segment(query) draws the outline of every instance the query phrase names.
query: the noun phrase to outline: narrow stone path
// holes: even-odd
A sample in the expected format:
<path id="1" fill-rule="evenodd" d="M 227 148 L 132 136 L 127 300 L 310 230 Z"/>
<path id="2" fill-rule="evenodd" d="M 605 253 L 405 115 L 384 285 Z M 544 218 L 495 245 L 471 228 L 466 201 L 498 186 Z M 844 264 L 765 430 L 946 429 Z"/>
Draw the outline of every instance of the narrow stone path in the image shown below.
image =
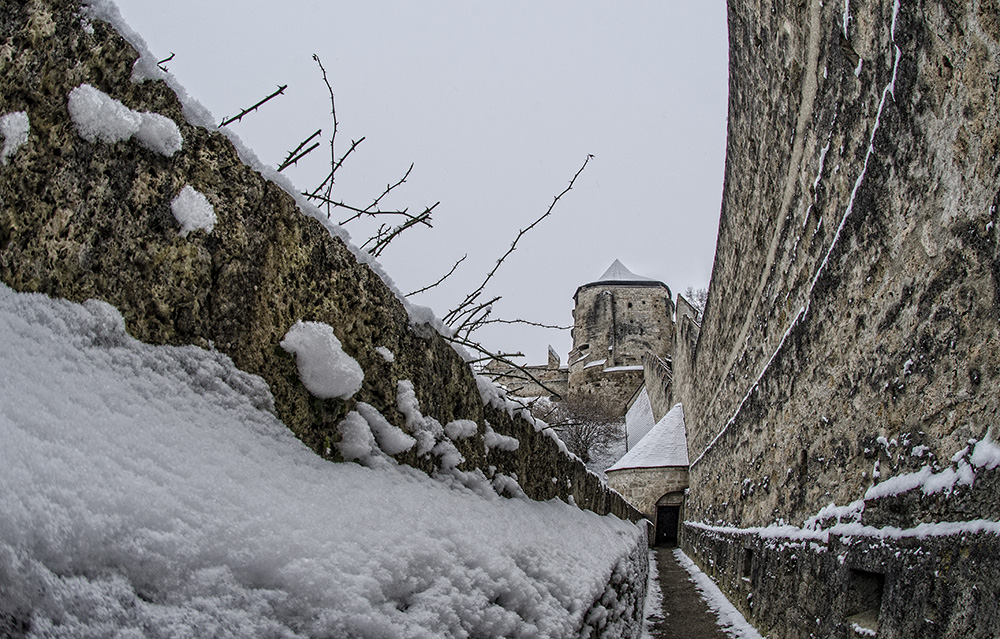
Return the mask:
<path id="1" fill-rule="evenodd" d="M 648 636 L 654 639 L 731 639 L 718 625 L 716 616 L 698 594 L 695 585 L 690 579 L 689 573 L 677 562 L 672 548 L 661 547 L 654 550 L 659 576 L 659 585 L 662 592 L 662 601 L 661 610 L 652 614 L 649 618 L 652 623 Z"/>

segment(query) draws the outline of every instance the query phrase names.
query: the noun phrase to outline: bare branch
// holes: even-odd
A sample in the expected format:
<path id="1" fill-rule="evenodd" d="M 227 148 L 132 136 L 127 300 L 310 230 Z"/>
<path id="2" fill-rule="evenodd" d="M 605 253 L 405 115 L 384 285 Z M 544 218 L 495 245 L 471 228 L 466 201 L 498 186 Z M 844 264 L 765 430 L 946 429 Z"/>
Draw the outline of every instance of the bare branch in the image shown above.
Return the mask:
<path id="1" fill-rule="evenodd" d="M 444 276 L 434 283 L 407 294 L 403 297 L 410 297 L 419 294 L 436 287 L 442 283 L 455 272 L 458 266 L 467 258 L 468 254 L 466 254 L 458 260 Z"/>
<path id="2" fill-rule="evenodd" d="M 226 126 L 234 122 L 239 122 L 244 117 L 250 113 L 255 111 L 264 104 L 279 95 L 282 95 L 287 88 L 287 85 L 280 85 L 276 91 L 250 107 L 242 110 L 238 115 L 225 119 L 220 123 L 220 127 Z"/>
<path id="3" fill-rule="evenodd" d="M 175 52 L 171 52 L 171 54 L 166 58 L 157 62 L 157 66 L 164 72 L 169 72 L 168 68 L 162 65 L 172 60 L 175 56 Z"/>
<path id="4" fill-rule="evenodd" d="M 318 54 L 313 54 L 313 58 L 319 67 L 330 98 L 333 128 L 330 140 L 330 151 L 331 173 L 321 186 L 317 191 L 321 190 L 325 186 L 325 194 L 328 200 L 331 195 L 336 171 L 340 166 L 337 161 L 335 149 L 336 138 L 339 128 L 339 123 L 337 118 L 334 92 L 328 78 L 326 70 L 322 63 Z M 350 154 L 360 141 L 354 143 L 351 150 L 344 157 Z M 328 217 L 331 212 L 328 205 L 327 211 Z"/>
<path id="5" fill-rule="evenodd" d="M 393 184 L 387 184 L 385 189 L 372 203 L 352 217 L 340 223 L 342 226 L 360 217 L 364 214 L 368 214 L 372 216 L 383 214 L 377 207 L 381 200 L 393 190 L 403 184 L 412 171 L 414 164 L 413 162 L 400 180 Z"/>
<path id="6" fill-rule="evenodd" d="M 289 166 L 297 163 L 297 161 L 319 146 L 318 142 L 305 151 L 300 154 L 299 153 L 303 148 L 307 144 L 322 133 L 321 129 L 315 132 L 299 144 L 295 149 L 291 151 L 283 162 L 278 166 L 277 171 L 280 172 Z"/>
<path id="7" fill-rule="evenodd" d="M 492 353 L 476 342 L 455 336 L 449 337 L 445 336 L 446 340 L 469 348 L 484 355 L 489 359 L 501 363 L 505 364 L 517 370 L 551 395 L 557 397 L 561 397 L 560 393 L 553 390 L 547 386 L 530 373 L 525 367 L 517 364 L 510 360 L 508 356 Z M 524 356 L 519 353 L 511 356 Z"/>
<path id="8" fill-rule="evenodd" d="M 451 310 L 444 316 L 443 320 L 446 325 L 450 325 L 471 305 L 476 301 L 503 263 L 516 249 L 518 243 L 523 236 L 551 214 L 559 200 L 572 189 L 577 179 L 594 155 L 588 155 L 580 169 L 576 172 L 566 188 L 555 197 L 546 212 L 525 228 L 521 229 L 508 250 L 497 261 L 494 267 L 487 275 L 479 287 L 467 295 L 465 299 L 458 306 Z"/>
<path id="9" fill-rule="evenodd" d="M 503 353 L 491 354 L 488 356 L 466 361 L 467 364 L 474 365 L 483 362 L 495 361 L 498 357 L 503 358 L 524 357 L 524 354 L 520 352 L 515 353 Z M 491 373 L 484 373 L 488 375 Z"/>
<path id="10" fill-rule="evenodd" d="M 321 199 L 320 193 L 326 189 L 326 200 L 329 200 L 334 177 L 336 173 L 348 156 L 352 154 L 355 150 L 365 139 L 365 136 L 357 140 L 352 140 L 351 146 L 345 154 L 336 162 L 332 164 L 331 171 L 317 187 L 311 192 L 303 192 L 302 194 L 310 198 Z"/>
<path id="11" fill-rule="evenodd" d="M 373 241 L 374 243 L 369 253 L 375 257 L 379 257 L 389 243 L 407 229 L 421 222 L 429 227 L 430 212 L 441 202 L 437 202 L 419 215 L 411 218 L 402 224 L 396 227 L 387 233 L 383 233 L 381 227 L 378 233 L 363 244 L 361 248 L 363 248 Z"/>
<path id="12" fill-rule="evenodd" d="M 403 177 L 399 179 L 396 183 L 386 186 L 385 190 L 366 208 L 369 210 L 376 210 L 381 200 L 391 192 L 391 191 L 405 183 L 414 167 L 414 163 L 411 163 Z"/>
<path id="13" fill-rule="evenodd" d="M 565 326 L 551 325 L 520 319 L 506 319 L 494 318 L 483 322 L 482 325 L 491 324 L 518 324 L 531 326 L 548 329 L 561 330 L 570 330 L 572 326 Z"/>

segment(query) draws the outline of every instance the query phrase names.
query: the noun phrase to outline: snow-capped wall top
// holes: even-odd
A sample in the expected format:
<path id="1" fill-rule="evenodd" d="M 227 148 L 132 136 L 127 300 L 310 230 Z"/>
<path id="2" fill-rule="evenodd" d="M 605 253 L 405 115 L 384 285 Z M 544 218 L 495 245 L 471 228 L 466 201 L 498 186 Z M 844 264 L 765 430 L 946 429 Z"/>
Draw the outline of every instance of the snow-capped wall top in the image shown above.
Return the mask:
<path id="1" fill-rule="evenodd" d="M 657 281 L 650 278 L 638 275 L 632 272 L 616 258 L 614 261 L 604 273 L 597 281 L 599 282 L 612 281 Z"/>
<path id="2" fill-rule="evenodd" d="M 630 468 L 650 468 L 674 466 L 689 466 L 686 438 L 686 430 L 682 405 L 677 404 L 628 452 L 615 464 L 606 470 L 610 472 Z"/>

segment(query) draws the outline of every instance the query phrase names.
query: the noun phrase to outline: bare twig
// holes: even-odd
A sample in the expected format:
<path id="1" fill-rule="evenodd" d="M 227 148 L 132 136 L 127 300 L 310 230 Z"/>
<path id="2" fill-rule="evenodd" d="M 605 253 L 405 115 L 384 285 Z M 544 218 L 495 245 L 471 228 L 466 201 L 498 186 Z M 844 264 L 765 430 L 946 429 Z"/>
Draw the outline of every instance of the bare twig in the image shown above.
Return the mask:
<path id="1" fill-rule="evenodd" d="M 469 360 L 466 363 L 473 365 L 483 362 L 490 362 L 495 361 L 497 357 L 503 357 L 507 358 L 518 357 L 524 357 L 524 354 L 520 352 L 514 353 L 503 353 L 493 354 L 491 353 L 487 356 L 475 359 Z"/>
<path id="2" fill-rule="evenodd" d="M 344 225 L 366 214 L 373 216 L 384 213 L 377 208 L 381 200 L 393 190 L 404 183 L 412 171 L 414 164 L 412 163 L 402 178 L 393 184 L 388 184 L 382 193 L 370 204 L 364 209 L 360 211 L 353 216 L 339 224 Z"/>
<path id="3" fill-rule="evenodd" d="M 446 314 L 443 319 L 444 323 L 449 326 L 456 322 L 459 318 L 465 316 L 470 306 L 474 304 L 503 263 L 515 250 L 520 239 L 543 220 L 550 215 L 561 198 L 572 189 L 577 179 L 594 155 L 588 155 L 580 169 L 576 172 L 566 188 L 555 197 L 546 212 L 525 228 L 521 229 L 508 250 L 497 261 L 493 268 L 475 290 L 468 294 L 460 304 Z"/>
<path id="4" fill-rule="evenodd" d="M 287 85 L 280 85 L 276 91 L 250 107 L 242 110 L 238 115 L 223 120 L 219 126 L 226 126 L 234 122 L 237 122 L 250 113 L 256 111 L 261 106 L 275 97 L 282 95 L 287 88 Z"/>
<path id="5" fill-rule="evenodd" d="M 332 188 L 333 180 L 337 171 L 342 165 L 345 159 L 354 152 L 357 147 L 366 139 L 363 136 L 362 138 L 352 141 L 352 145 L 344 155 L 339 160 L 332 164 L 330 173 L 324 179 L 312 192 L 302 192 L 303 195 L 312 199 L 318 199 L 329 203 L 331 190 L 328 186 Z M 319 194 L 326 189 L 326 197 Z"/>
<path id="6" fill-rule="evenodd" d="M 482 325 L 493 324 L 518 324 L 531 326 L 548 329 L 561 330 L 569 330 L 573 327 L 569 326 L 550 325 L 521 319 L 508 319 L 492 318 L 481 323 Z"/>
<path id="7" fill-rule="evenodd" d="M 330 140 L 330 151 L 331 173 L 324 182 L 326 199 L 330 199 L 335 178 L 335 174 L 340 165 L 337 161 L 335 148 L 336 138 L 339 128 L 339 123 L 337 118 L 334 92 L 328 78 L 326 70 L 322 63 L 318 54 L 313 54 L 313 58 L 319 67 L 330 98 L 333 128 Z M 351 151 L 361 142 L 353 143 Z M 327 213 L 329 217 L 330 210 L 328 205 Z M 345 156 L 350 155 L 350 150 Z"/>
<path id="8" fill-rule="evenodd" d="M 403 297 L 410 297 L 419 294 L 436 287 L 442 283 L 455 272 L 458 266 L 467 258 L 468 254 L 465 254 L 452 266 L 448 273 L 443 276 L 437 281 L 432 284 L 407 294 Z"/>
<path id="9" fill-rule="evenodd" d="M 157 62 L 157 65 L 162 71 L 167 72 L 169 71 L 167 67 L 163 66 L 166 62 L 168 62 L 175 58 L 175 53 L 171 51 L 171 54 L 166 58 Z"/>
<path id="10" fill-rule="evenodd" d="M 412 217 L 402 224 L 389 231 L 383 224 L 376 235 L 372 237 L 360 247 L 365 248 L 370 242 L 373 246 L 368 250 L 370 254 L 376 257 L 380 256 L 389 243 L 407 229 L 417 224 L 421 223 L 430 227 L 429 221 L 431 211 L 441 202 L 437 202 L 419 215 Z"/>
<path id="11" fill-rule="evenodd" d="M 324 196 L 310 193 L 301 193 L 309 198 L 330 206 L 343 209 L 364 215 L 377 216 L 388 216 L 393 215 L 402 216 L 410 220 L 423 224 L 428 227 L 433 228 L 433 224 L 430 224 L 431 217 L 425 214 L 435 207 L 428 208 L 421 215 L 414 215 L 409 213 L 407 209 L 396 211 L 385 211 L 369 212 L 351 205 L 339 200 L 326 199 Z"/>
<path id="12" fill-rule="evenodd" d="M 299 144 L 295 149 L 291 151 L 283 162 L 278 166 L 277 171 L 280 172 L 289 166 L 297 163 L 297 161 L 319 146 L 318 142 L 314 144 L 305 151 L 300 154 L 299 152 L 312 140 L 321 134 L 323 130 L 319 129 Z"/>
<path id="13" fill-rule="evenodd" d="M 519 354 L 507 356 L 499 353 L 494 354 L 478 343 L 470 340 L 454 336 L 450 337 L 445 337 L 446 340 L 466 347 L 487 356 L 490 359 L 507 365 L 518 371 L 551 395 L 561 398 L 561 394 L 551 389 L 533 375 L 523 367 L 511 361 L 508 357 L 517 356 L 523 356 Z"/>

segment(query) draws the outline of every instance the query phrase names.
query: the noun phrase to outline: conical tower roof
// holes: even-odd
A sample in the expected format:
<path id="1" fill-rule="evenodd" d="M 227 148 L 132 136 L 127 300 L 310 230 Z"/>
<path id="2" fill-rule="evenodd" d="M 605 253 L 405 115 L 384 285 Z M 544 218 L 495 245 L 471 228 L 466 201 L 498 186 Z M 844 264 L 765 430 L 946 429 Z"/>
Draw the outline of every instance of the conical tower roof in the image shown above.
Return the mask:
<path id="1" fill-rule="evenodd" d="M 649 278 L 638 275 L 632 272 L 617 259 L 616 259 L 598 280 L 598 282 L 615 281 L 656 281 Z"/>
<path id="2" fill-rule="evenodd" d="M 669 288 L 661 281 L 639 275 L 631 271 L 619 260 L 615 259 L 613 262 L 599 279 L 589 283 L 581 285 L 574 296 L 574 300 L 581 290 L 597 286 L 618 284 L 628 286 L 661 287 L 667 290 L 668 295 L 671 295 Z"/>

